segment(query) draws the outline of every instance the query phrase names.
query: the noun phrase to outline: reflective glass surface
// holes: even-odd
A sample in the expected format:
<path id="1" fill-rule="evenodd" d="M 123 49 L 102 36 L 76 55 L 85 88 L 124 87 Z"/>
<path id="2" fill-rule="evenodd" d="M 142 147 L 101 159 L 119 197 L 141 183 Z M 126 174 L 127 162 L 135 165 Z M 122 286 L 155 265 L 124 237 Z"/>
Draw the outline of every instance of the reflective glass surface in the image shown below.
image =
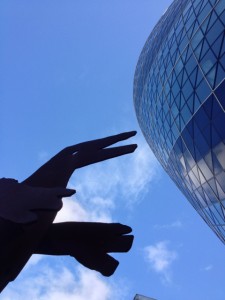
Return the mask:
<path id="1" fill-rule="evenodd" d="M 135 300 L 156 300 L 152 298 L 151 298 L 141 295 L 139 295 L 137 294 L 134 299 Z"/>
<path id="2" fill-rule="evenodd" d="M 224 243 L 225 241 L 225 124 L 225 11 L 225 0 L 175 0 L 159 21 L 150 35 L 141 53 L 136 69 L 134 81 L 134 103 L 138 120 L 141 128 L 148 143 L 166 171 L 186 196 L 193 206 Z"/>

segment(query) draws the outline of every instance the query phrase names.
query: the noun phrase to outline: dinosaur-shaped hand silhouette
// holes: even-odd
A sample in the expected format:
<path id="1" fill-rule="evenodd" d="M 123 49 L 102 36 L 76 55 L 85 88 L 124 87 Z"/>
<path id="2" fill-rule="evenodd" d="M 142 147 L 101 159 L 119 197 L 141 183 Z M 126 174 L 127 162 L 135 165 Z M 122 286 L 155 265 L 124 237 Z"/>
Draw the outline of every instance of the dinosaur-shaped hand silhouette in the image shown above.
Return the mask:
<path id="1" fill-rule="evenodd" d="M 37 221 L 37 214 L 34 212 L 40 210 L 53 211 L 58 212 L 62 207 L 62 197 L 68 197 L 74 194 L 75 192 L 74 190 L 58 187 L 53 188 L 33 187 L 23 184 L 18 184 L 18 180 L 4 178 L 0 180 L 0 217 L 7 220 L 17 223 L 25 224 Z"/>
<path id="2" fill-rule="evenodd" d="M 58 223 L 51 225 L 45 236 L 35 251 L 40 254 L 61 255 L 69 255 L 73 257 L 83 265 L 90 269 L 96 270 L 105 276 L 111 276 L 118 266 L 119 262 L 108 254 L 112 252 L 128 252 L 132 245 L 133 239 L 133 235 L 127 235 L 133 230 L 128 226 L 117 223 L 104 223 L 82 222 L 67 222 L 63 223 Z"/>
<path id="3" fill-rule="evenodd" d="M 131 228 L 121 224 L 89 223 L 81 222 L 71 222 L 52 224 L 57 213 L 61 206 L 61 201 L 60 196 L 71 196 L 75 191 L 66 188 L 69 180 L 74 171 L 78 168 L 109 159 L 134 152 L 137 146 L 136 144 L 114 147 L 108 147 L 116 143 L 127 139 L 135 135 L 136 131 L 132 131 L 112 136 L 105 138 L 82 143 L 65 148 L 56 155 L 20 184 L 18 197 L 23 204 L 20 212 L 27 212 L 20 217 L 14 213 L 12 218 L 7 210 L 8 215 L 4 219 L 4 212 L 0 213 L 0 228 L 4 228 L 12 233 L 10 238 L 3 234 L 8 243 L 1 248 L 0 257 L 2 264 L 0 264 L 0 290 L 4 289 L 8 282 L 14 280 L 33 253 L 37 253 L 57 255 L 71 255 L 88 268 L 96 270 L 107 276 L 113 274 L 119 262 L 107 254 L 111 252 L 127 252 L 131 247 L 133 240 L 133 235 L 126 235 L 131 232 Z M 25 195 L 36 193 L 36 196 L 30 196 L 30 207 L 27 196 L 24 201 L 22 195 L 24 191 Z M 41 194 L 46 196 L 38 204 L 38 199 Z M 15 247 L 17 250 L 16 257 L 14 251 Z M 15 184 L 19 185 L 16 181 L 10 184 Z M 46 203 L 42 201 L 46 198 Z M 37 222 L 28 223 L 35 220 Z"/>
<path id="4" fill-rule="evenodd" d="M 108 137 L 91 141 L 86 142 L 71 146 L 67 147 L 61 151 L 46 163 L 33 174 L 22 183 L 32 186 L 53 187 L 66 187 L 69 180 L 74 171 L 79 168 L 95 163 L 116 157 L 134 152 L 137 147 L 136 144 L 107 148 L 108 147 L 116 143 L 127 139 L 137 134 L 135 131 L 132 131 Z"/>

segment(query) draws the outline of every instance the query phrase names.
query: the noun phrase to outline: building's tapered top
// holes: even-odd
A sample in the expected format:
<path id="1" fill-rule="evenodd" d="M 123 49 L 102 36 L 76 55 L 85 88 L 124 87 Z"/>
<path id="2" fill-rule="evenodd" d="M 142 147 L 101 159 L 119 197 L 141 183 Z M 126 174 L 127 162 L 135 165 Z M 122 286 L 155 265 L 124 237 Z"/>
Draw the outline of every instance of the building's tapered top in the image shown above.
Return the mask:
<path id="1" fill-rule="evenodd" d="M 136 294 L 136 297 L 135 295 L 134 300 L 155 300 L 157 299 L 150 298 L 142 295 Z"/>

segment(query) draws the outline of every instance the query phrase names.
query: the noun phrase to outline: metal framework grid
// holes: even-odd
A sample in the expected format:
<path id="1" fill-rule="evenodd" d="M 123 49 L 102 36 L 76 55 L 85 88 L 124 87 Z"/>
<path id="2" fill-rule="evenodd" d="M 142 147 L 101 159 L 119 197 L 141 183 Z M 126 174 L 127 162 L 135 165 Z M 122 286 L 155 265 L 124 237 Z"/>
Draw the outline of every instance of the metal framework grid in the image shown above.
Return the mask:
<path id="1" fill-rule="evenodd" d="M 134 103 L 139 124 L 148 143 L 166 171 L 185 195 L 193 206 L 221 240 L 225 243 L 225 113 L 225 0 L 175 0 L 156 25 L 149 37 L 141 53 L 136 69 L 134 81 Z"/>

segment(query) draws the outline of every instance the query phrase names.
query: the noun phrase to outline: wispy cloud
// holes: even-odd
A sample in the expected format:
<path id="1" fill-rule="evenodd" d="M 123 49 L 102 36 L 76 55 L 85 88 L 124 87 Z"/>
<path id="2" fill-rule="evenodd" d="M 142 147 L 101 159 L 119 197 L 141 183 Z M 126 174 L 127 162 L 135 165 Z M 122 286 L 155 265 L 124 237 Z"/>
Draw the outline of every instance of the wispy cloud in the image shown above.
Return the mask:
<path id="1" fill-rule="evenodd" d="M 98 299 L 106 300 L 113 299 L 114 290 L 115 286 L 112 286 L 104 280 L 95 272 L 79 267 L 75 273 L 70 271 L 69 269 L 61 265 L 56 268 L 51 267 L 47 264 L 42 264 L 42 268 L 38 268 L 37 272 L 33 273 L 34 269 L 32 270 L 20 279 L 20 284 L 13 285 L 2 293 L 1 298 L 3 300 L 15 299 L 20 300 L 24 299 L 41 300 L 87 300 L 85 299 L 94 300 L 100 300 Z"/>
<path id="2" fill-rule="evenodd" d="M 32 256 L 29 260 L 25 267 L 24 266 L 24 270 L 25 270 L 38 264 L 44 257 L 43 255 L 39 254 L 34 254 L 36 255 L 32 255 Z"/>
<path id="3" fill-rule="evenodd" d="M 151 181 L 158 179 L 158 164 L 155 158 L 146 144 L 141 141 L 137 150 L 134 154 L 121 158 L 114 159 L 88 167 L 86 169 L 77 171 L 70 181 L 70 186 L 77 190 L 77 194 L 71 199 L 65 199 L 63 208 L 59 213 L 56 219 L 57 222 L 68 220 L 103 221 L 112 221 L 112 213 L 115 208 L 122 200 L 123 206 L 130 207 L 142 199 L 149 189 Z"/>
<path id="4" fill-rule="evenodd" d="M 207 265 L 203 270 L 207 272 L 212 270 L 213 269 L 213 265 L 209 264 L 211 265 Z"/>
<path id="5" fill-rule="evenodd" d="M 65 199 L 64 202 L 63 208 L 58 214 L 55 220 L 55 222 L 78 221 L 85 221 L 106 222 L 110 222 L 112 221 L 111 214 L 112 207 L 113 205 L 110 200 L 93 197 L 92 199 L 88 201 L 88 205 L 87 203 L 82 203 L 85 201 L 79 201 L 78 203 L 78 200 L 72 197 L 71 199 Z"/>
<path id="6" fill-rule="evenodd" d="M 183 227 L 183 225 L 181 221 L 179 220 L 177 220 L 169 224 L 165 224 L 161 225 L 158 224 L 154 225 L 154 229 L 179 229 Z"/>
<path id="7" fill-rule="evenodd" d="M 162 276 L 163 282 L 167 284 L 170 284 L 172 279 L 172 274 L 171 267 L 173 262 L 178 258 L 178 253 L 174 250 L 170 250 L 169 247 L 169 242 L 167 241 L 161 241 L 153 245 L 152 245 L 145 247 L 144 252 L 145 250 L 145 255 L 148 262 L 153 270 Z"/>

